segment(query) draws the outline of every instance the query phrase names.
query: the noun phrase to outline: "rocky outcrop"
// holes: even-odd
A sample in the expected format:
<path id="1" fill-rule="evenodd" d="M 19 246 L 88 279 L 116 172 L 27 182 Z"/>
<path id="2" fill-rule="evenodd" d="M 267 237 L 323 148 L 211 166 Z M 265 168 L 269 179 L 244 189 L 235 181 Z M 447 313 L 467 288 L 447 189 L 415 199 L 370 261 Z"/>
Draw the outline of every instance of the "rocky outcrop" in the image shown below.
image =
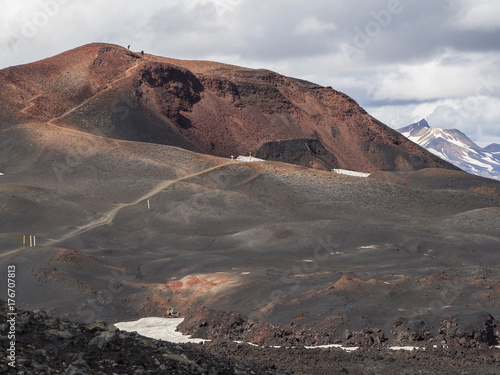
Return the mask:
<path id="1" fill-rule="evenodd" d="M 437 333 L 431 330 L 426 319 L 417 316 L 411 319 L 397 319 L 394 323 L 394 328 L 392 332 L 401 343 L 413 342 L 426 344 L 435 342 L 441 345 L 447 345 L 451 343 L 469 348 L 478 347 L 485 345 L 493 346 L 500 344 L 500 326 L 498 321 L 490 315 L 486 314 L 479 320 L 475 319 L 475 321 L 480 321 L 480 324 L 473 324 L 465 322 L 463 316 L 461 320 L 455 316 L 451 316 L 441 319 Z"/>
<path id="2" fill-rule="evenodd" d="M 173 121 L 178 123 L 181 127 L 188 127 L 180 118 L 180 112 L 190 112 L 195 104 L 201 100 L 200 94 L 203 90 L 203 86 L 193 73 L 186 69 L 177 67 L 170 64 L 148 62 L 141 67 L 134 82 L 135 94 L 137 96 L 139 103 L 152 109 L 156 109 L 160 114 Z M 148 99 L 152 101 L 154 105 L 148 104 Z"/>
<path id="3" fill-rule="evenodd" d="M 459 373 L 480 374 L 496 373 L 500 351 L 480 343 L 475 347 L 466 348 L 456 340 L 451 340 L 444 348 L 427 345 L 426 350 L 396 351 L 380 348 L 361 348 L 351 353 L 337 348 L 321 349 L 258 347 L 242 343 L 238 344 L 224 339 L 218 339 L 203 345 L 191 344 L 176 344 L 146 338 L 136 334 L 120 331 L 113 326 L 102 322 L 82 324 L 52 317 L 41 311 L 18 311 L 16 318 L 15 367 L 10 367 L 7 360 L 0 363 L 0 373 L 6 374 L 41 375 L 46 374 L 91 375 L 123 374 L 140 375 L 152 374 L 207 375 L 251 374 L 258 375 L 285 375 L 289 373 L 308 375 L 348 374 L 359 375 L 368 373 L 377 374 L 407 373 L 421 373 L 451 375 Z M 7 329 L 2 322 L 0 341 L 1 350 L 8 356 L 10 341 L 7 336 Z M 370 337 L 376 340 L 384 337 L 378 330 L 366 330 L 363 340 Z M 7 304 L 0 300 L 0 320 L 7 323 Z M 235 328 L 244 324 L 239 317 L 233 316 L 228 322 Z M 346 332 L 346 339 L 355 341 L 361 338 L 358 334 Z M 497 323 L 486 317 L 485 323 L 488 328 Z M 452 329 L 453 324 L 444 323 L 443 328 Z M 223 318 L 231 318 L 228 314 Z"/>
<path id="4" fill-rule="evenodd" d="M 302 165 L 317 169 L 331 170 L 335 168 L 339 168 L 339 163 L 336 157 L 327 150 L 326 150 L 320 140 L 314 139 L 291 139 L 293 140 L 276 141 L 264 143 L 255 153 L 255 157 L 267 160 L 285 162 L 300 165 Z"/>
<path id="5" fill-rule="evenodd" d="M 248 319 L 237 313 L 217 311 L 209 308 L 205 307 L 193 310 L 188 313 L 186 318 L 179 327 L 181 331 L 186 332 L 196 337 L 201 337 L 213 340 L 236 341 L 244 341 L 264 345 L 293 346 L 318 344 L 318 335 L 311 330 L 299 325 L 292 325 L 285 328 Z M 323 340 L 321 344 L 329 343 Z"/>
<path id="6" fill-rule="evenodd" d="M 135 375 L 158 374 L 215 374 L 270 374 L 279 374 L 275 371 L 267 370 L 255 365 L 248 365 L 240 361 L 227 359 L 208 354 L 199 347 L 171 343 L 145 338 L 134 333 L 122 332 L 112 325 L 97 322 L 84 325 L 48 316 L 44 311 L 19 311 L 15 318 L 16 330 L 14 360 L 14 366 L 10 366 L 8 361 L 0 362 L 0 373 L 7 374 L 40 375 L 45 374 L 89 375 L 126 374 Z M 7 305 L 4 301 L 0 301 L 0 317 L 2 322 L 1 353 L 8 353 L 10 342 L 5 328 Z"/>
<path id="7" fill-rule="evenodd" d="M 500 344 L 500 323 L 489 314 L 482 318 L 482 324 L 465 328 L 464 322 L 458 322 L 457 317 L 452 316 L 441 320 L 438 330 L 433 330 L 425 319 L 414 316 L 410 319 L 401 318 L 395 320 L 391 334 L 394 338 L 390 341 L 381 329 L 367 327 L 360 331 L 346 330 L 342 333 L 336 332 L 330 323 L 328 319 L 320 323 L 317 330 L 312 329 L 294 322 L 285 328 L 249 319 L 237 313 L 218 311 L 204 307 L 189 312 L 179 329 L 193 336 L 212 340 L 243 341 L 262 345 L 291 347 L 309 345 L 317 346 L 333 344 L 342 344 L 346 346 L 375 347 L 385 347 L 393 345 L 406 345 L 423 346 L 437 343 L 441 345 L 458 345 L 465 348 L 471 348 L 483 346 L 492 346 Z"/>

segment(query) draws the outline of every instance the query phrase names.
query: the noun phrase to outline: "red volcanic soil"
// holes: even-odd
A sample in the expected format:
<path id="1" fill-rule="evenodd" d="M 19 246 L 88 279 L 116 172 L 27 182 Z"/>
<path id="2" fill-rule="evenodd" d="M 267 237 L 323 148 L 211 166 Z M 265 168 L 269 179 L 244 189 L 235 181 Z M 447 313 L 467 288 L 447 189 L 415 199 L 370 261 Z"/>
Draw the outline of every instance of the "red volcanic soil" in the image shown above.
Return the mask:
<path id="1" fill-rule="evenodd" d="M 363 284 L 363 282 L 361 279 L 357 278 L 354 279 L 346 275 L 344 275 L 336 283 L 326 289 L 331 290 L 346 290 L 358 288 L 359 286 Z"/>
<path id="2" fill-rule="evenodd" d="M 118 139 L 172 145 L 207 154 L 226 157 L 250 153 L 268 160 L 282 161 L 320 169 L 342 168 L 368 172 L 380 170 L 405 171 L 426 168 L 453 168 L 367 114 L 352 98 L 331 88 L 288 77 L 263 69 L 254 70 L 207 61 L 185 61 L 135 53 L 119 46 L 95 43 L 83 46 L 35 63 L 0 70 L 0 83 L 3 89 L 0 95 L 0 121 L 2 130 L 34 121 Z"/>
<path id="3" fill-rule="evenodd" d="M 209 275 L 189 275 L 180 280 L 172 281 L 166 284 L 165 287 L 174 294 L 176 299 L 182 301 L 186 306 L 195 302 L 199 298 L 203 296 L 210 296 L 217 292 L 220 289 L 230 287 L 232 283 L 234 287 L 235 281 L 228 274 L 211 274 Z"/>

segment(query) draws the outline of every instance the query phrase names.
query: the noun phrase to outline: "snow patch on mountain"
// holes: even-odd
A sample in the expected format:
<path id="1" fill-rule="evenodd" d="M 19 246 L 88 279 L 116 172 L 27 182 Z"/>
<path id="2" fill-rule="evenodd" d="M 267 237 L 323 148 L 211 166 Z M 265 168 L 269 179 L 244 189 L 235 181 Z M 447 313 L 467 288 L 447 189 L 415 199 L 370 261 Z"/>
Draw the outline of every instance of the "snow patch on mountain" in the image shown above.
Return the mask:
<path id="1" fill-rule="evenodd" d="M 484 150 L 493 154 L 500 155 L 500 144 L 492 143 L 484 148 Z"/>
<path id="2" fill-rule="evenodd" d="M 466 172 L 484 177 L 500 180 L 500 145 L 496 144 L 492 144 L 484 148 L 482 148 L 476 144 L 463 133 L 456 129 L 448 129 L 432 128 L 425 119 L 418 122 L 397 130 L 406 137 L 440 158 L 453 164 Z"/>

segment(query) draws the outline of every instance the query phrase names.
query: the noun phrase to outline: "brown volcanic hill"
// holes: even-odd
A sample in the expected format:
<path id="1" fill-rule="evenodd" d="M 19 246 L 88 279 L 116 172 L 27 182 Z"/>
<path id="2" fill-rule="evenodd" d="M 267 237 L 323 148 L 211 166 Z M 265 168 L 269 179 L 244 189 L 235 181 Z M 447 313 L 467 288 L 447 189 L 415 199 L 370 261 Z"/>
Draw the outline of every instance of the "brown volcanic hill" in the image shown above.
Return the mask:
<path id="1" fill-rule="evenodd" d="M 252 152 L 267 159 L 293 163 L 320 169 L 342 168 L 370 172 L 381 170 L 411 171 L 427 167 L 455 169 L 367 114 L 354 100 L 340 92 L 308 82 L 283 76 L 267 70 L 256 70 L 204 61 L 185 61 L 135 53 L 119 46 L 97 43 L 84 46 L 35 63 L 0 70 L 0 124 L 2 130 L 34 122 L 78 130 L 115 139 L 146 142 L 177 146 L 193 151 L 224 157 Z"/>

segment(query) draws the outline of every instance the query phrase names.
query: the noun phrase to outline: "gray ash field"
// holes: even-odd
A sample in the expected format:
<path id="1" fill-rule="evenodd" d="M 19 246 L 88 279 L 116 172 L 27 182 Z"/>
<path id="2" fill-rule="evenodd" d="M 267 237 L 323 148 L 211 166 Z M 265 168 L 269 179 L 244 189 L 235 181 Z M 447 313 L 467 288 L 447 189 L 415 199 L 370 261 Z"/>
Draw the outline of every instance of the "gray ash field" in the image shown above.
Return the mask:
<path id="1" fill-rule="evenodd" d="M 5 174 L 2 178 L 2 265 L 17 264 L 20 270 L 19 301 L 26 307 L 48 310 L 57 315 L 83 320 L 104 319 L 109 322 L 146 316 L 162 316 L 169 307 L 202 319 L 195 310 L 203 306 L 213 310 L 238 313 L 243 317 L 280 327 L 303 326 L 312 331 L 308 344 L 322 344 L 344 339 L 345 329 L 357 332 L 366 328 L 383 330 L 385 339 L 401 342 L 442 337 L 441 320 L 453 316 L 463 331 L 483 331 L 485 315 L 499 316 L 499 216 L 498 183 L 456 171 L 434 170 L 398 173 L 388 182 L 392 172 L 377 172 L 369 178 L 350 177 L 276 162 L 241 163 L 165 146 L 96 139 L 88 142 L 92 147 L 75 155 L 79 162 L 58 177 L 53 167 L 58 160 L 65 161 L 69 153 L 62 145 L 93 136 L 42 126 L 32 129 L 31 151 L 39 155 L 36 161 L 16 174 L 8 171 L 23 162 L 3 153 L 0 157 Z M 37 246 L 22 248 L 22 235 L 37 235 Z M 279 340 L 271 334 L 261 337 L 243 332 L 246 339 Z M 18 144 L 19 149 L 27 148 L 27 140 Z"/>

